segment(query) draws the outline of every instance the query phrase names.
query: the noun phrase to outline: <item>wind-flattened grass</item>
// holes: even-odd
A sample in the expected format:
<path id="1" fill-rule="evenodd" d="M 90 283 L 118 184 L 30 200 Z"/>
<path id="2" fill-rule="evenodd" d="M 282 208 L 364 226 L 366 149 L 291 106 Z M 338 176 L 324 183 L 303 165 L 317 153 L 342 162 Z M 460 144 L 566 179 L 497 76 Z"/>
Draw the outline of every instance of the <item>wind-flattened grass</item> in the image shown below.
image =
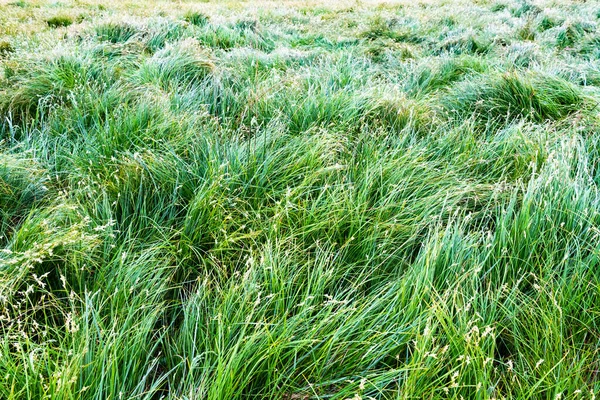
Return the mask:
<path id="1" fill-rule="evenodd" d="M 543 31 L 562 25 L 565 21 L 559 17 L 547 15 L 548 14 L 542 14 L 541 17 L 538 17 L 538 30 Z"/>
<path id="2" fill-rule="evenodd" d="M 0 35 L 15 51 L 2 55 L 0 79 L 0 398 L 12 400 L 45 398 L 78 399 L 357 399 L 459 398 L 471 399 L 592 398 L 599 393 L 600 215 L 600 155 L 595 6 L 582 3 L 465 0 L 446 4 L 316 5 L 249 3 L 163 4 L 125 1 L 99 4 L 28 3 L 25 7 L 0 6 Z M 86 15 L 69 29 L 49 29 L 46 19 L 53 15 Z"/>
<path id="3" fill-rule="evenodd" d="M 434 53 L 438 54 L 446 52 L 453 54 L 485 54 L 491 49 L 492 41 L 484 37 L 481 37 L 472 32 L 463 32 L 459 31 L 457 32 L 451 32 L 446 39 L 435 45 Z"/>
<path id="4" fill-rule="evenodd" d="M 32 166 L 32 160 L 22 159 L 3 153 L 0 157 L 0 230 L 2 237 L 0 237 L 0 243 L 6 243 L 10 235 L 19 225 L 35 205 L 43 200 L 47 194 L 47 188 L 44 184 L 46 180 L 41 169 Z"/>
<path id="5" fill-rule="evenodd" d="M 507 72 L 496 76 L 488 77 L 481 77 L 473 81 L 460 84 L 448 95 L 443 99 L 443 106 L 449 114 L 461 118 L 474 114 L 478 119 L 495 123 L 504 123 L 523 118 L 538 122 L 561 119 L 581 109 L 584 103 L 584 96 L 577 87 L 562 79 L 552 76 L 533 73 L 522 74 L 514 72 Z"/>
<path id="6" fill-rule="evenodd" d="M 429 60 L 416 68 L 416 70 L 407 78 L 405 86 L 407 92 L 414 95 L 423 94 L 442 89 L 453 83 L 462 79 L 470 74 L 483 73 L 487 69 L 484 59 L 470 56 L 462 56 L 443 59 L 436 65 L 432 65 L 433 60 Z"/>
<path id="7" fill-rule="evenodd" d="M 417 43 L 423 42 L 425 39 L 418 35 L 412 26 L 403 26 L 403 24 L 396 24 L 396 20 L 387 20 L 379 15 L 370 20 L 366 29 L 361 34 L 362 37 L 368 40 L 375 40 L 381 38 L 387 38 L 396 42 Z"/>
<path id="8" fill-rule="evenodd" d="M 199 83 L 215 69 L 210 57 L 192 40 L 178 43 L 180 44 L 167 47 L 154 54 L 145 64 L 141 66 L 139 72 L 139 83 L 143 84 L 152 83 L 156 84 L 162 88 L 167 90 L 170 85 L 191 85 Z"/>
<path id="9" fill-rule="evenodd" d="M 88 83 L 87 70 L 82 60 L 72 56 L 58 56 L 56 58 L 31 65 L 28 70 L 20 70 L 12 81 L 8 93 L 0 103 L 0 108 L 5 115 L 15 119 L 15 122 L 30 118 L 42 118 L 50 112 L 53 108 L 70 102 L 73 91 Z"/>
<path id="10" fill-rule="evenodd" d="M 143 35 L 143 40 L 145 45 L 145 49 L 152 53 L 165 47 L 169 43 L 176 42 L 183 38 L 185 31 L 183 24 L 177 22 L 166 20 L 158 20 L 148 22 L 147 32 Z"/>
<path id="11" fill-rule="evenodd" d="M 221 25 L 206 24 L 202 28 L 195 36 L 204 46 L 226 50 L 238 47 L 250 47 L 264 51 L 272 51 L 275 47 L 275 43 L 269 36 L 259 30 L 247 29 L 238 26 L 231 27 L 227 25 Z"/>
<path id="12" fill-rule="evenodd" d="M 563 25 L 557 34 L 556 39 L 556 44 L 559 48 L 563 49 L 575 45 L 583 36 L 585 32 L 581 24 L 579 23 L 568 22 Z"/>
<path id="13" fill-rule="evenodd" d="M 108 41 L 112 43 L 119 43 L 126 42 L 139 32 L 139 28 L 130 23 L 124 22 L 108 22 L 95 27 L 96 34 L 99 40 Z"/>
<path id="14" fill-rule="evenodd" d="M 514 7 L 510 9 L 511 14 L 515 17 L 521 17 L 525 16 L 536 15 L 542 12 L 542 9 L 538 6 L 527 0 L 518 1 Z"/>

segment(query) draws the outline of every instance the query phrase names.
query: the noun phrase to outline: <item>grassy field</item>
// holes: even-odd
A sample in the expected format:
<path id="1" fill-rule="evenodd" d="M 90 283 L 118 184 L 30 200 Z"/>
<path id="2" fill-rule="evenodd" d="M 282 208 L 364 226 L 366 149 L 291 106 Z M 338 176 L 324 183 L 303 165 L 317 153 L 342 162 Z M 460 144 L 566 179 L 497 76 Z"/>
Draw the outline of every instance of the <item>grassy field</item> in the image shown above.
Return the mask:
<path id="1" fill-rule="evenodd" d="M 198 399 L 218 400 L 241 399 L 593 399 L 600 394 L 600 6 L 596 1 L 459 0 L 385 3 L 354 1 L 193 1 L 0 0 L 0 399 Z"/>

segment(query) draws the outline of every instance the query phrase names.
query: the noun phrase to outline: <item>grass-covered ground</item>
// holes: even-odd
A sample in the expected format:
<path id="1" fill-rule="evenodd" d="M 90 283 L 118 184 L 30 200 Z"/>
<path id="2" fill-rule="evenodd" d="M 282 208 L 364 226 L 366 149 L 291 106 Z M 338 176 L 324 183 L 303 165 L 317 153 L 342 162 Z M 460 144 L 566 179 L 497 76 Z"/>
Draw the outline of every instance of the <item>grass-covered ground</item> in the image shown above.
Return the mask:
<path id="1" fill-rule="evenodd" d="M 596 1 L 440 1 L 391 3 L 335 2 L 273 2 L 61 1 L 22 0 L 0 4 L 0 399 L 443 399 L 594 399 L 600 390 L 600 7 Z"/>

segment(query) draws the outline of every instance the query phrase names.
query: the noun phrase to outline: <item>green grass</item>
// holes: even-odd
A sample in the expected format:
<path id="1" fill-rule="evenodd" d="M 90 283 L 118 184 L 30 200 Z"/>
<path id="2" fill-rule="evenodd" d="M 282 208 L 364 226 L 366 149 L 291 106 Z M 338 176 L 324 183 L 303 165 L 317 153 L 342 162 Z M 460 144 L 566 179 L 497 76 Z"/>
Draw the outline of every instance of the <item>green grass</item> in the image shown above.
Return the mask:
<path id="1" fill-rule="evenodd" d="M 14 52 L 15 50 L 14 48 L 9 41 L 0 41 L 0 56 L 6 56 L 10 53 Z"/>
<path id="2" fill-rule="evenodd" d="M 184 20 L 188 22 L 193 25 L 199 26 L 203 26 L 207 24 L 209 21 L 209 17 L 206 15 L 200 12 L 196 11 L 192 11 L 190 10 L 184 14 Z"/>
<path id="3" fill-rule="evenodd" d="M 598 9 L 594 2 L 508 1 L 403 2 L 374 4 L 351 2 L 145 2 L 134 1 L 48 2 L 33 0 L 0 5 L 0 399 L 212 399 L 594 399 L 600 391 L 600 87 Z"/>
<path id="4" fill-rule="evenodd" d="M 46 20 L 47 25 L 52 28 L 65 27 L 69 26 L 73 24 L 73 18 L 67 15 L 57 15 Z"/>

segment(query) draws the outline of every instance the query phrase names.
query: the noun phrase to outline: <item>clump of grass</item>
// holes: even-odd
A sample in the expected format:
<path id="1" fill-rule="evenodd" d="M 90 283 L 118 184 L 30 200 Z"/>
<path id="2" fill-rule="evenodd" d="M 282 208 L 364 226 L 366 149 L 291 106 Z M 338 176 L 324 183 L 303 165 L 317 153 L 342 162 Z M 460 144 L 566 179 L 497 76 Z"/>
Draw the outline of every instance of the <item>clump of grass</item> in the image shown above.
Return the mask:
<path id="1" fill-rule="evenodd" d="M 15 50 L 12 44 L 8 41 L 3 40 L 1 41 L 0 42 L 0 56 L 5 56 L 9 54 L 14 52 Z"/>
<path id="2" fill-rule="evenodd" d="M 543 10 L 538 6 L 526 0 L 522 0 L 517 7 L 511 8 L 510 12 L 512 16 L 517 17 L 530 16 L 534 16 L 540 14 Z"/>
<path id="3" fill-rule="evenodd" d="M 430 62 L 420 66 L 406 79 L 405 90 L 412 95 L 423 95 L 438 90 L 442 90 L 451 84 L 462 79 L 470 74 L 483 73 L 487 68 L 485 62 L 481 59 L 470 56 L 461 56 L 463 57 L 444 60 L 440 64 L 432 66 Z"/>
<path id="4" fill-rule="evenodd" d="M 19 0 L 17 1 L 9 2 L 8 4 L 12 6 L 14 6 L 22 8 L 26 8 L 28 5 L 29 4 L 25 1 L 23 0 Z"/>
<path id="5" fill-rule="evenodd" d="M 512 73 L 508 72 L 496 77 L 479 79 L 472 82 L 467 82 L 460 86 L 444 100 L 444 107 L 451 114 L 456 114 L 460 119 L 472 114 L 477 118 L 496 123 L 496 124 L 523 118 L 538 122 L 543 122 L 549 120 L 558 120 L 580 110 L 584 102 L 584 98 L 581 92 L 573 85 L 559 78 L 531 73 L 525 74 Z"/>
<path id="6" fill-rule="evenodd" d="M 164 89 L 179 85 L 189 85 L 199 83 L 214 70 L 214 65 L 208 55 L 192 40 L 187 40 L 166 47 L 153 55 L 144 65 L 140 67 L 139 74 L 140 83 L 153 83 L 157 84 Z"/>
<path id="7" fill-rule="evenodd" d="M 533 24 L 533 20 L 529 19 L 522 26 L 518 28 L 517 32 L 517 36 L 520 40 L 529 41 L 534 41 L 536 36 L 536 31 L 534 28 Z"/>
<path id="8" fill-rule="evenodd" d="M 99 25 L 95 27 L 95 33 L 99 40 L 106 41 L 113 43 L 122 43 L 127 41 L 136 35 L 140 31 L 137 27 L 129 23 L 123 22 L 110 22 Z"/>
<path id="9" fill-rule="evenodd" d="M 561 28 L 557 34 L 556 39 L 556 45 L 561 49 L 574 46 L 585 34 L 585 30 L 582 24 L 577 22 L 566 22 Z"/>
<path id="10" fill-rule="evenodd" d="M 543 32 L 544 31 L 554 28 L 563 24 L 564 23 L 564 19 L 552 16 L 550 16 L 546 14 L 542 14 L 541 18 L 539 18 L 538 25 L 538 29 Z"/>
<path id="11" fill-rule="evenodd" d="M 493 42 L 484 37 L 471 32 L 461 32 L 448 35 L 446 39 L 440 43 L 436 43 L 434 53 L 438 54 L 446 52 L 458 55 L 461 54 L 485 54 L 492 48 Z"/>
<path id="12" fill-rule="evenodd" d="M 582 40 L 577 49 L 578 54 L 583 56 L 590 60 L 595 60 L 600 59 L 600 36 L 592 36 L 587 37 Z"/>
<path id="13" fill-rule="evenodd" d="M 457 26 L 459 24 L 458 23 L 457 19 L 453 16 L 449 16 L 442 18 L 439 22 L 440 24 L 449 28 L 453 28 Z"/>
<path id="14" fill-rule="evenodd" d="M 183 37 L 186 31 L 184 25 L 176 21 L 165 20 L 161 19 L 161 20 L 149 22 L 143 35 L 144 46 L 146 50 L 152 53 L 164 47 L 167 43 L 179 40 Z"/>
<path id="15" fill-rule="evenodd" d="M 0 244 L 6 244 L 10 238 L 12 233 L 16 230 L 33 207 L 44 199 L 48 193 L 46 182 L 43 172 L 32 160 L 22 159 L 5 154 L 0 153 Z"/>
<path id="16" fill-rule="evenodd" d="M 522 68 L 528 68 L 540 61 L 539 53 L 537 47 L 533 44 L 515 44 L 508 47 L 507 52 L 507 56 L 511 64 L 517 67 Z"/>
<path id="17" fill-rule="evenodd" d="M 52 28 L 65 27 L 72 25 L 74 21 L 73 17 L 69 15 L 56 15 L 56 16 L 46 19 L 46 22 L 48 26 Z"/>
<path id="18" fill-rule="evenodd" d="M 190 10 L 185 13 L 183 18 L 187 22 L 193 25 L 201 27 L 204 26 L 209 23 L 209 17 L 203 13 L 198 11 L 192 11 Z"/>
<path id="19" fill-rule="evenodd" d="M 418 43 L 422 42 L 424 38 L 422 38 L 410 28 L 395 29 L 391 26 L 395 24 L 393 20 L 388 21 L 379 14 L 368 22 L 368 27 L 361 32 L 360 36 L 368 40 L 374 40 L 384 38 L 392 39 L 397 42 Z"/>
<path id="20" fill-rule="evenodd" d="M 387 98 L 382 96 L 373 101 L 372 105 L 362 121 L 372 128 L 378 127 L 397 132 L 408 127 L 416 132 L 424 132 L 427 128 L 427 124 L 431 122 L 431 110 L 423 104 L 416 101 L 403 98 Z"/>
<path id="21" fill-rule="evenodd" d="M 503 3 L 495 3 L 490 7 L 490 11 L 495 12 L 499 12 L 503 11 L 508 7 L 507 4 Z"/>
<path id="22" fill-rule="evenodd" d="M 73 102 L 75 92 L 81 88 L 91 83 L 92 79 L 90 72 L 79 57 L 60 56 L 56 58 L 29 65 L 25 69 L 14 72 L 12 79 L 12 84 L 6 91 L 3 101 L 0 101 L 0 110 L 13 118 L 15 123 L 20 123 L 32 119 L 40 118 L 41 119 L 57 107 L 64 106 Z"/>
<path id="23" fill-rule="evenodd" d="M 275 47 L 274 41 L 267 35 L 260 31 L 256 32 L 249 30 L 242 30 L 222 25 L 207 25 L 196 37 L 200 42 L 209 47 L 224 49 L 230 49 L 238 47 L 250 47 L 264 51 L 272 51 Z"/>
<path id="24" fill-rule="evenodd" d="M 401 60 L 411 59 L 415 58 L 415 49 L 411 47 L 411 45 L 404 43 L 398 43 L 392 40 L 378 39 L 370 42 L 364 49 L 364 54 L 366 55 L 375 62 L 384 62 L 389 57 L 395 57 Z"/>
<path id="25" fill-rule="evenodd" d="M 259 21 L 256 19 L 242 19 L 235 22 L 234 27 L 242 31 L 248 30 L 254 32 L 258 32 L 259 30 Z"/>

